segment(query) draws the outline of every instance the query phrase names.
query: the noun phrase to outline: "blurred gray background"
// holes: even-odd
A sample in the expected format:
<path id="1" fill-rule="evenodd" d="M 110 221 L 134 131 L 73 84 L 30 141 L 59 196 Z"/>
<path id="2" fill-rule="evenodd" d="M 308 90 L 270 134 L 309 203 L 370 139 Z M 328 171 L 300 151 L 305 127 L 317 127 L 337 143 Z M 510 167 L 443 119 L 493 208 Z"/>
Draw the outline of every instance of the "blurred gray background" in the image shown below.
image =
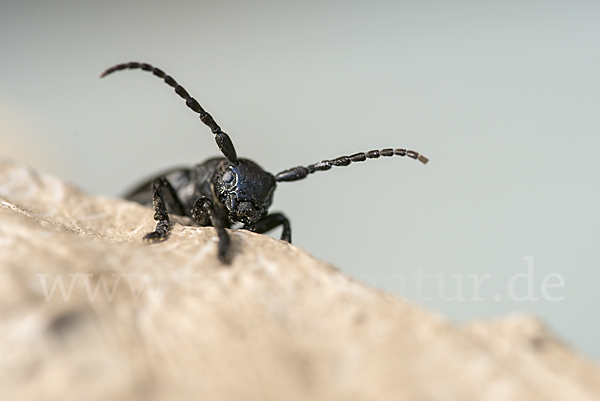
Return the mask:
<path id="1" fill-rule="evenodd" d="M 425 166 L 408 158 L 386 158 L 315 174 L 303 181 L 279 184 L 273 210 L 283 210 L 292 221 L 294 244 L 364 282 L 405 296 L 458 322 L 522 312 L 536 314 L 569 343 L 596 359 L 600 357 L 598 306 L 600 302 L 600 188 L 600 2 L 516 1 L 255 1 L 57 1 L 37 2 L 24 0 L 0 2 L 0 153 L 61 177 L 92 193 L 117 196 L 142 179 L 171 166 L 191 165 L 218 154 L 212 134 L 168 87 L 145 72 L 122 72 L 99 80 L 100 71 L 120 62 L 142 61 L 157 65 L 175 77 L 206 108 L 232 137 L 239 155 L 255 160 L 270 172 L 361 151 L 401 146 L 419 151 L 432 160 Z"/>

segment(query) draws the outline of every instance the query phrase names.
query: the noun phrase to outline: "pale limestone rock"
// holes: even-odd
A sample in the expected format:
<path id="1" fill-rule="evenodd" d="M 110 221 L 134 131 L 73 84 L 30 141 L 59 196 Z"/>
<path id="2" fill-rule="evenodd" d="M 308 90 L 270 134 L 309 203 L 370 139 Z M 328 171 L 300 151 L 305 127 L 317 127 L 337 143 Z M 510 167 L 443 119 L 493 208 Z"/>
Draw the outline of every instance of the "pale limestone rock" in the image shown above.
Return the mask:
<path id="1" fill-rule="evenodd" d="M 558 342 L 534 318 L 516 317 L 458 327 L 432 313 L 399 298 L 357 283 L 333 268 L 289 244 L 245 231 L 231 231 L 236 253 L 231 267 L 220 264 L 216 256 L 216 230 L 175 224 L 169 241 L 146 246 L 141 237 L 155 226 L 150 209 L 122 200 L 88 196 L 54 178 L 8 162 L 0 162 L 0 400 L 281 400 L 600 400 L 600 369 Z M 58 283 L 62 279 L 66 301 Z"/>

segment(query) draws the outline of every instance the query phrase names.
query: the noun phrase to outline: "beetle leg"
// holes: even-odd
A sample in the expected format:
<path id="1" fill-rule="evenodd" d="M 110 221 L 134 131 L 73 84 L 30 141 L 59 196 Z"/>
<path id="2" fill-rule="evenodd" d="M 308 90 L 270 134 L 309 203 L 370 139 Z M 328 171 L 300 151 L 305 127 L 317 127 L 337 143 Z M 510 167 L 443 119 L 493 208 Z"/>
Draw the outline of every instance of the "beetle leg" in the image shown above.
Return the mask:
<path id="1" fill-rule="evenodd" d="M 222 262 L 227 264 L 231 262 L 230 241 L 229 235 L 225 229 L 227 226 L 223 218 L 217 212 L 212 201 L 206 197 L 202 197 L 196 201 L 192 210 L 192 215 L 197 223 L 201 226 L 212 226 L 216 228 L 219 239 L 218 248 L 218 257 Z"/>
<path id="2" fill-rule="evenodd" d="M 289 220 L 281 213 L 274 213 L 266 216 L 262 219 L 258 221 L 254 227 L 254 232 L 259 233 L 264 233 L 273 229 L 281 225 L 283 226 L 283 232 L 282 230 L 281 240 L 286 241 L 291 243 L 291 230 Z"/>
<path id="3" fill-rule="evenodd" d="M 209 199 L 205 197 L 200 197 L 195 203 L 191 211 L 192 216 L 198 225 L 204 227 L 208 226 L 212 226 L 210 215 L 208 209 L 207 211 L 208 206 L 205 206 L 206 201 L 213 203 Z"/>
<path id="4" fill-rule="evenodd" d="M 158 222 L 154 231 L 147 234 L 143 239 L 152 242 L 163 241 L 168 237 L 170 230 L 170 221 L 167 209 L 167 203 L 172 213 L 179 214 L 183 214 L 183 207 L 174 189 L 167 179 L 163 175 L 153 181 L 152 185 L 153 197 L 154 219 Z"/>

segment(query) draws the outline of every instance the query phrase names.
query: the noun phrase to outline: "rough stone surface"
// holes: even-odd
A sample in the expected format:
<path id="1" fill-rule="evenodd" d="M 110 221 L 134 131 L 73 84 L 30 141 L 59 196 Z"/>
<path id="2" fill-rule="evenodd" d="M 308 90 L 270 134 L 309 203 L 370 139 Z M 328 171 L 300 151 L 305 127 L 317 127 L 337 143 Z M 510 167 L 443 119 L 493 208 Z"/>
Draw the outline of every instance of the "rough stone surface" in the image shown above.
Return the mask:
<path id="1" fill-rule="evenodd" d="M 600 368 L 560 343 L 533 317 L 516 316 L 489 322 L 474 322 L 461 328 L 414 304 L 351 280 L 332 267 L 289 244 L 245 231 L 232 231 L 232 241 L 237 250 L 232 266 L 223 266 L 217 261 L 215 229 L 175 225 L 169 241 L 146 246 L 140 238 L 155 226 L 150 209 L 122 200 L 89 196 L 55 178 L 34 172 L 22 165 L 0 161 L 0 399 L 5 400 L 356 400 L 600 400 Z"/>

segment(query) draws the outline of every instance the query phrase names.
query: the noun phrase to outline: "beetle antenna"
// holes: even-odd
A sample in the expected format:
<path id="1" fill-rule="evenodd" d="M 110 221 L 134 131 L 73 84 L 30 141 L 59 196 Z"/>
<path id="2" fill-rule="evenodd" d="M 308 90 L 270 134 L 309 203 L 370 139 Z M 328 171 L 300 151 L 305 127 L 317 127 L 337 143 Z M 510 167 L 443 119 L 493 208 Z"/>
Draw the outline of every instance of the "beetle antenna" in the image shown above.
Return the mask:
<path id="1" fill-rule="evenodd" d="M 319 171 L 329 170 L 334 166 L 346 166 L 354 162 L 361 162 L 367 159 L 376 159 L 381 156 L 386 157 L 390 157 L 394 155 L 401 156 L 406 156 L 420 161 L 425 165 L 429 160 L 415 151 L 398 148 L 397 149 L 387 148 L 382 150 L 372 150 L 368 152 L 361 152 L 348 156 L 343 156 L 330 160 L 325 160 L 305 167 L 300 166 L 282 171 L 275 176 L 275 181 L 295 181 L 303 179 L 309 174 Z"/>
<path id="2" fill-rule="evenodd" d="M 144 71 L 152 72 L 156 76 L 163 79 L 166 84 L 174 88 L 175 92 L 186 101 L 186 105 L 192 110 L 198 114 L 201 121 L 210 128 L 215 137 L 216 142 L 223 155 L 233 164 L 237 164 L 237 155 L 233 144 L 228 134 L 222 131 L 218 124 L 214 120 L 212 116 L 202 108 L 200 104 L 180 85 L 170 76 L 160 69 L 146 63 L 130 62 L 116 65 L 104 71 L 99 77 L 102 78 L 114 72 L 129 69 L 140 69 Z"/>

